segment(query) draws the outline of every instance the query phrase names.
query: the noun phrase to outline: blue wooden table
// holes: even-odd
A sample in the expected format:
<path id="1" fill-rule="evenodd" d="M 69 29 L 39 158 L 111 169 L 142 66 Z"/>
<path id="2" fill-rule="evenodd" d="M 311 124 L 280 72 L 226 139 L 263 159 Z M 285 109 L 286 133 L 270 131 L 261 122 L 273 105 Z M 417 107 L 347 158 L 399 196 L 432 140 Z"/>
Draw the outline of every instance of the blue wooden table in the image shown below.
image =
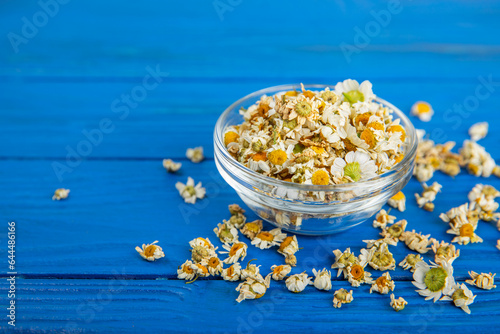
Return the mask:
<path id="1" fill-rule="evenodd" d="M 448 302 L 428 303 L 413 290 L 411 274 L 399 267 L 391 274 L 397 283 L 395 293 L 410 302 L 405 310 L 396 314 L 389 305 L 389 297 L 368 293 L 369 285 L 354 289 L 354 302 L 339 310 L 332 307 L 332 292 L 321 292 L 311 287 L 298 294 L 289 293 L 282 282 L 273 282 L 264 299 L 236 303 L 236 285 L 217 278 L 200 279 L 188 285 L 176 278 L 176 268 L 190 257 L 188 241 L 199 236 L 217 240 L 211 229 L 228 216 L 227 204 L 242 202 L 218 174 L 213 160 L 212 133 L 217 116 L 234 100 L 260 88 L 287 83 L 335 83 L 346 78 L 372 81 L 375 93 L 407 112 L 416 100 L 430 101 L 437 113 L 429 124 L 413 119 L 416 127 L 426 129 L 437 142 L 455 140 L 460 147 L 472 122 L 490 121 L 491 134 L 480 142 L 500 163 L 500 138 L 496 129 L 500 104 L 500 3 L 496 1 L 392 1 L 286 1 L 240 0 L 145 2 L 44 0 L 36 2 L 6 0 L 0 4 L 0 237 L 0 330 L 14 330 L 8 323 L 8 221 L 16 221 L 16 330 L 24 332 L 222 332 L 401 332 L 452 331 L 499 332 L 500 289 L 486 291 L 471 287 L 477 297 L 469 316 Z M 405 189 L 408 210 L 395 216 L 409 220 L 409 228 L 431 234 L 435 239 L 451 241 L 438 214 L 466 202 L 468 192 L 478 182 L 500 187 L 498 178 L 476 178 L 463 172 L 454 179 L 439 173 L 433 178 L 445 186 L 437 199 L 434 214 L 417 209 L 412 194 L 421 190 L 419 183 L 412 179 Z M 341 234 L 323 237 L 298 236 L 301 249 L 294 273 L 331 266 L 334 249 L 350 247 L 357 252 L 365 245 L 361 240 L 376 238 L 378 232 L 367 223 Z M 494 247 L 500 235 L 494 224 L 480 222 L 477 232 L 485 243 L 459 247 L 462 255 L 455 263 L 455 278 L 463 283 L 469 270 L 500 273 L 500 251 Z M 174 185 L 190 176 L 207 186 L 208 196 L 187 211 Z M 133 247 L 159 239 L 167 257 L 151 264 L 139 257 Z M 273 264 L 282 262 L 282 255 L 249 247 L 248 259 L 256 258 L 265 274 Z M 203 145 L 207 160 L 195 165 L 185 158 L 185 149 Z M 167 174 L 160 163 L 166 157 L 184 163 L 178 175 Z M 54 190 L 61 187 L 72 189 L 68 200 L 59 202 L 50 200 Z M 399 263 L 410 250 L 402 244 L 391 249 Z M 349 282 L 334 277 L 333 289 L 350 288 Z"/>

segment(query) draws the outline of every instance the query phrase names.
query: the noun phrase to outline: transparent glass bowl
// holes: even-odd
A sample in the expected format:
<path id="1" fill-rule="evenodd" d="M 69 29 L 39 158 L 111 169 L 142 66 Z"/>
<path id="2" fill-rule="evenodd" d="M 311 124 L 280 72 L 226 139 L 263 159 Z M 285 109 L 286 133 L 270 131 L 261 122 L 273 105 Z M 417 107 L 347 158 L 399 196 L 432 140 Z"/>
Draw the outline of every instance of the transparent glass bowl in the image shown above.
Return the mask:
<path id="1" fill-rule="evenodd" d="M 368 180 L 338 185 L 303 185 L 279 180 L 259 174 L 244 166 L 232 157 L 224 145 L 224 133 L 227 126 L 241 124 L 244 120 L 239 111 L 241 107 L 247 108 L 258 101 L 262 95 L 273 95 L 279 92 L 300 89 L 300 85 L 281 85 L 260 90 L 246 96 L 235 102 L 224 111 L 215 125 L 214 138 L 214 153 L 216 165 L 221 175 L 240 197 L 259 217 L 284 230 L 300 234 L 315 235 L 331 234 L 342 231 L 360 224 L 380 210 L 387 200 L 401 190 L 412 176 L 418 141 L 415 129 L 411 122 L 398 108 L 378 97 L 374 100 L 394 111 L 393 115 L 394 119 L 399 118 L 406 131 L 406 137 L 403 160 L 386 173 Z M 333 91 L 334 85 L 305 85 L 308 90 L 322 90 L 329 86 Z"/>

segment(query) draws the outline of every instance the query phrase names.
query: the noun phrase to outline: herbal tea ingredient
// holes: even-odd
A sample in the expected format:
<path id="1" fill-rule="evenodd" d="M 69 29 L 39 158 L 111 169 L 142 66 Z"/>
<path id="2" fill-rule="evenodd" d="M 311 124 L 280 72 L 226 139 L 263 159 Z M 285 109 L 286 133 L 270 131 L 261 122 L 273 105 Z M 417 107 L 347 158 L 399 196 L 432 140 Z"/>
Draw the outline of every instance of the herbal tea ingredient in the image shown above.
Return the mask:
<path id="1" fill-rule="evenodd" d="M 194 180 L 189 176 L 186 185 L 178 181 L 175 185 L 176 189 L 178 190 L 180 195 L 186 203 L 195 204 L 197 199 L 203 199 L 206 193 L 206 189 L 202 187 L 202 183 L 200 181 L 195 187 Z"/>
<path id="2" fill-rule="evenodd" d="M 406 209 L 406 198 L 403 192 L 401 191 L 400 191 L 397 193 L 392 197 L 388 200 L 387 204 L 394 208 L 398 209 L 399 211 L 404 212 Z"/>
<path id="3" fill-rule="evenodd" d="M 165 255 L 161 247 L 157 245 L 158 241 L 154 241 L 153 243 L 149 244 L 143 244 L 141 249 L 138 245 L 135 249 L 139 254 L 142 258 L 148 261 L 154 261 L 161 258 L 165 256 Z"/>
<path id="4" fill-rule="evenodd" d="M 411 108 L 411 115 L 418 117 L 421 121 L 428 122 L 430 121 L 434 113 L 432 106 L 428 103 L 424 101 L 417 101 Z"/>
<path id="5" fill-rule="evenodd" d="M 427 186 L 427 184 L 423 182 L 422 186 L 424 189 L 421 195 L 419 194 L 415 194 L 416 200 L 419 207 L 431 212 L 433 211 L 435 206 L 434 205 L 433 201 L 435 200 L 437 193 L 441 191 L 442 186 L 437 182 L 434 182 L 431 186 Z"/>
<path id="6" fill-rule="evenodd" d="M 170 159 L 164 159 L 163 162 L 163 166 L 168 172 L 173 173 L 177 171 L 181 168 L 182 164 L 183 163 L 177 163 Z"/>
<path id="7" fill-rule="evenodd" d="M 353 299 L 353 294 L 352 290 L 348 291 L 347 290 L 342 288 L 343 289 L 337 290 L 336 290 L 334 294 L 333 305 L 336 308 L 340 308 L 344 304 L 348 304 L 352 302 L 354 298 Z"/>
<path id="8" fill-rule="evenodd" d="M 391 294 L 390 297 L 391 303 L 390 301 L 390 306 L 397 312 L 403 310 L 408 303 L 407 302 L 403 297 L 399 297 L 397 300 L 394 295 L 395 294 Z"/>
<path id="9" fill-rule="evenodd" d="M 471 280 L 466 280 L 466 283 L 470 284 L 482 289 L 489 290 L 497 287 L 494 284 L 494 278 L 496 274 L 488 273 L 489 274 L 483 273 L 479 274 L 473 271 L 469 271 L 469 274 L 471 278 Z"/>
<path id="10" fill-rule="evenodd" d="M 70 189 L 60 188 L 58 189 L 56 189 L 52 198 L 52 200 L 57 200 L 57 201 L 66 199 L 67 198 L 68 198 L 70 191 Z"/>
<path id="11" fill-rule="evenodd" d="M 186 152 L 186 157 L 194 163 L 198 163 L 201 162 L 204 158 L 203 151 L 203 147 L 199 146 L 201 147 L 192 148 L 188 148 Z"/>
<path id="12" fill-rule="evenodd" d="M 298 183 L 322 185 L 354 182 L 370 178 L 385 172 L 401 161 L 404 156 L 403 144 L 406 138 L 406 131 L 398 120 L 393 120 L 393 111 L 374 101 L 370 83 L 366 81 L 360 84 L 353 80 L 346 80 L 335 85 L 335 90 L 312 91 L 306 90 L 282 92 L 272 96 L 263 96 L 257 103 L 242 111 L 244 122 L 240 125 L 228 127 L 225 131 L 224 142 L 228 150 L 240 163 L 257 172 L 278 179 Z"/>

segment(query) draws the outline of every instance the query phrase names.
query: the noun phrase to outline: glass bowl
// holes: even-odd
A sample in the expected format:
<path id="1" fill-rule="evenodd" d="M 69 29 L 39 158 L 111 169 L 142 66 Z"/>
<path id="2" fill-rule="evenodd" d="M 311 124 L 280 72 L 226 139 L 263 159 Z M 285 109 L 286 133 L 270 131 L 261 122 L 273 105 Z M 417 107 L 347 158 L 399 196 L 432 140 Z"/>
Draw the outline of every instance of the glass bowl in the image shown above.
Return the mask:
<path id="1" fill-rule="evenodd" d="M 215 126 L 214 135 L 214 156 L 216 165 L 222 177 L 237 193 L 246 205 L 254 211 L 261 218 L 282 229 L 299 234 L 314 235 L 322 235 L 336 233 L 358 225 L 379 211 L 384 204 L 407 184 L 412 175 L 418 141 L 415 129 L 410 120 L 397 108 L 383 99 L 375 98 L 377 102 L 393 110 L 393 119 L 398 119 L 405 128 L 407 136 L 403 149 L 405 155 L 401 162 L 385 173 L 367 180 L 337 185 L 307 185 L 283 181 L 259 174 L 244 166 L 231 156 L 224 144 L 224 133 L 228 126 L 240 124 L 245 120 L 239 113 L 241 107 L 247 108 L 258 101 L 262 95 L 273 95 L 279 92 L 300 89 L 300 85 L 281 85 L 260 90 L 243 97 L 228 107 L 219 118 Z M 334 91 L 334 85 L 315 85 L 304 85 L 308 90 L 323 90 L 327 87 Z"/>

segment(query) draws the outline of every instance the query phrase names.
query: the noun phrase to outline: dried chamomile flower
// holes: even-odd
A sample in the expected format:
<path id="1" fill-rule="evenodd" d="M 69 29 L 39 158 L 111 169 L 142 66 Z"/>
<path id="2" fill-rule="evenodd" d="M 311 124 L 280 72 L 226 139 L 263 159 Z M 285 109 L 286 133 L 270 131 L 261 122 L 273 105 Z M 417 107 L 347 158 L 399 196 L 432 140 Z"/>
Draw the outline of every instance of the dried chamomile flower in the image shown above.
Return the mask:
<path id="1" fill-rule="evenodd" d="M 383 229 L 387 227 L 387 225 L 392 225 L 394 222 L 396 218 L 395 216 L 391 216 L 386 210 L 382 209 L 378 214 L 377 212 L 376 218 L 373 222 L 373 227 L 375 228 L 379 227 Z"/>
<path id="2" fill-rule="evenodd" d="M 226 264 L 230 264 L 238 262 L 240 260 L 244 260 L 247 254 L 247 250 L 248 246 L 245 243 L 241 242 L 237 242 L 231 245 L 229 244 L 224 244 L 223 247 L 226 251 L 223 251 L 219 253 L 222 254 L 228 254 L 228 258 L 226 258 L 223 262 Z"/>
<path id="3" fill-rule="evenodd" d="M 481 139 L 485 138 L 488 133 L 488 129 L 489 125 L 487 122 L 480 122 L 474 124 L 470 127 L 468 132 L 470 137 L 472 141 L 476 142 Z"/>
<path id="4" fill-rule="evenodd" d="M 224 280 L 229 281 L 236 281 L 240 280 L 241 270 L 241 266 L 239 263 L 235 263 L 230 266 L 230 267 L 223 269 L 221 275 Z"/>
<path id="5" fill-rule="evenodd" d="M 347 290 L 342 288 L 343 289 L 336 290 L 334 294 L 333 305 L 336 308 L 341 308 L 342 304 L 347 304 L 352 302 L 353 300 L 353 293 L 351 289 L 349 292 Z"/>
<path id="6" fill-rule="evenodd" d="M 201 147 L 192 148 L 188 148 L 186 152 L 186 157 L 194 163 L 198 163 L 201 162 L 204 158 L 203 151 L 203 147 L 199 146 Z"/>
<path id="7" fill-rule="evenodd" d="M 404 212 L 406 208 L 406 198 L 402 191 L 400 191 L 397 193 L 392 197 L 388 200 L 387 204 L 394 208 L 398 209 L 399 211 Z"/>
<path id="8" fill-rule="evenodd" d="M 238 204 L 232 204 L 228 206 L 229 211 L 231 215 L 244 214 L 245 212 L 245 210 L 241 208 Z"/>
<path id="9" fill-rule="evenodd" d="M 356 80 L 348 79 L 341 82 L 337 83 L 335 87 L 335 94 L 351 104 L 358 102 L 371 101 L 375 96 L 372 90 L 372 85 L 369 81 L 365 80 L 360 85 Z"/>
<path id="10" fill-rule="evenodd" d="M 177 171 L 181 168 L 182 164 L 183 163 L 177 163 L 170 159 L 164 159 L 163 162 L 163 166 L 168 172 L 173 173 Z"/>
<path id="11" fill-rule="evenodd" d="M 464 163 L 462 156 L 452 152 L 451 149 L 455 146 L 455 142 L 448 142 L 444 144 L 436 144 L 430 140 L 419 139 L 418 149 L 417 147 L 416 165 L 414 169 L 414 174 L 420 182 L 425 182 L 432 178 L 435 170 L 439 170 L 451 176 L 454 176 L 460 173 L 460 168 Z"/>
<path id="12" fill-rule="evenodd" d="M 423 187 L 424 189 L 421 195 L 417 194 L 415 194 L 415 195 L 419 208 L 423 208 L 428 211 L 432 211 L 434 210 L 434 206 L 433 201 L 435 200 L 437 193 L 441 191 L 442 186 L 437 182 L 434 182 L 431 186 L 427 186 L 427 184 L 423 182 Z"/>
<path id="13" fill-rule="evenodd" d="M 148 244 L 143 244 L 141 249 L 138 245 L 135 249 L 140 255 L 143 258 L 148 261 L 154 261 L 158 259 L 163 258 L 165 255 L 160 246 L 159 246 L 155 244 L 159 242 L 157 241 L 152 242 L 154 243 Z"/>
<path id="14" fill-rule="evenodd" d="M 255 221 L 244 224 L 244 225 L 240 230 L 241 233 L 251 240 L 253 240 L 257 234 L 258 234 L 262 231 L 263 227 L 262 220 L 255 220 Z"/>
<path id="15" fill-rule="evenodd" d="M 216 256 L 216 249 L 213 245 L 208 238 L 203 238 L 199 237 L 190 241 L 189 244 L 191 248 L 191 252 L 192 260 L 196 263 L 201 263 L 205 259 L 207 259 L 211 257 Z"/>
<path id="16" fill-rule="evenodd" d="M 333 269 L 338 269 L 337 277 L 340 276 L 341 272 L 346 269 L 350 266 L 359 263 L 358 257 L 351 252 L 349 247 L 343 252 L 337 249 L 337 250 L 332 251 L 335 256 L 335 263 L 330 267 Z M 344 277 L 347 277 L 347 273 L 345 271 L 344 273 Z"/>
<path id="17" fill-rule="evenodd" d="M 421 121 L 428 122 L 430 121 L 434 113 L 433 109 L 430 104 L 424 101 L 418 101 L 412 106 L 411 111 L 411 115 L 418 117 Z"/>
<path id="18" fill-rule="evenodd" d="M 210 273 L 207 267 L 199 263 L 193 263 L 191 266 L 191 267 L 194 271 L 197 277 L 207 277 L 211 274 Z"/>
<path id="19" fill-rule="evenodd" d="M 439 216 L 444 222 L 448 222 L 451 225 L 461 225 L 466 223 L 477 224 L 479 217 L 477 210 L 471 210 L 468 203 L 467 203 L 457 207 L 450 209 L 447 213 L 443 213 Z"/>
<path id="20" fill-rule="evenodd" d="M 189 176 L 186 184 L 180 183 L 182 182 L 177 182 L 175 186 L 179 193 L 186 203 L 194 204 L 197 199 L 203 199 L 206 193 L 206 189 L 202 187 L 202 183 L 200 181 L 195 187 L 194 180 Z"/>
<path id="21" fill-rule="evenodd" d="M 439 244 L 435 239 L 432 245 L 432 249 L 435 254 L 435 262 L 438 262 L 442 260 L 446 260 L 445 261 L 459 257 L 460 253 L 460 250 L 456 249 L 455 245 L 447 243 L 443 241 L 442 240 Z"/>
<path id="22" fill-rule="evenodd" d="M 254 265 L 256 264 L 251 264 L 252 260 L 253 261 L 257 259 L 251 259 L 247 264 L 246 268 L 241 270 L 241 280 L 245 280 L 248 277 L 258 277 L 262 278 L 262 276 L 260 273 L 260 265 L 258 266 Z"/>
<path id="23" fill-rule="evenodd" d="M 365 268 L 366 264 L 363 265 L 359 264 L 352 264 L 344 271 L 347 272 L 347 279 L 352 286 L 357 287 L 364 283 L 367 284 L 371 284 L 374 282 L 373 281 L 371 277 L 371 273 L 365 271 Z"/>
<path id="24" fill-rule="evenodd" d="M 295 235 L 291 235 L 293 236 L 288 236 L 282 241 L 278 250 L 278 254 L 279 253 L 285 256 L 294 255 L 299 249 L 299 247 L 297 239 Z"/>
<path id="25" fill-rule="evenodd" d="M 388 294 L 390 290 L 391 291 L 394 291 L 395 285 L 394 281 L 392 280 L 390 275 L 389 272 L 385 272 L 384 274 L 375 280 L 370 289 L 371 294 L 373 290 L 381 294 Z"/>
<path id="26" fill-rule="evenodd" d="M 404 309 L 407 304 L 408 304 L 406 300 L 402 297 L 400 297 L 397 299 L 396 300 L 394 294 L 391 294 L 390 298 L 391 300 L 390 305 L 394 310 L 398 312 Z"/>
<path id="27" fill-rule="evenodd" d="M 399 263 L 399 266 L 403 267 L 404 270 L 406 270 L 410 269 L 411 272 L 415 272 L 417 263 L 423 261 L 423 258 L 418 254 L 408 254 L 404 259 L 403 261 Z"/>
<path id="28" fill-rule="evenodd" d="M 398 239 L 396 239 L 396 242 L 394 239 L 386 237 L 386 238 L 375 239 L 369 240 L 361 240 L 367 244 L 366 248 L 370 249 L 374 247 L 377 248 L 381 246 L 383 244 L 394 246 L 397 246 L 397 243 Z"/>
<path id="29" fill-rule="evenodd" d="M 496 176 L 496 177 L 500 177 L 500 166 L 497 165 L 493 168 L 492 173 L 492 174 Z"/>
<path id="30" fill-rule="evenodd" d="M 500 192 L 496 189 L 489 185 L 478 184 L 469 192 L 468 196 L 470 203 L 470 207 L 471 209 L 479 211 L 479 218 L 486 221 L 498 221 L 500 218 L 500 213 L 494 212 L 498 209 L 499 205 L 495 200 L 495 198 L 500 197 Z"/>
<path id="31" fill-rule="evenodd" d="M 382 271 L 389 270 L 395 270 L 396 264 L 395 260 L 392 253 L 388 249 L 388 245 L 384 243 L 379 246 L 371 248 L 369 251 L 362 249 L 361 251 L 362 255 L 360 255 L 360 264 L 367 262 L 373 269 Z M 365 254 L 366 257 L 364 258 L 361 257 Z"/>
<path id="32" fill-rule="evenodd" d="M 307 285 L 309 285 L 313 284 L 310 277 L 306 274 L 308 273 L 302 272 L 304 273 L 291 275 L 285 282 L 286 286 L 290 292 L 298 293 L 304 290 Z"/>
<path id="33" fill-rule="evenodd" d="M 467 167 L 468 172 L 473 175 L 478 176 L 489 177 L 492 173 L 496 165 L 495 160 L 491 156 L 485 149 L 485 148 L 473 141 L 465 140 L 463 146 L 460 150 L 460 154 L 463 160 L 463 162 Z"/>
<path id="34" fill-rule="evenodd" d="M 482 289 L 489 290 L 497 287 L 494 284 L 494 278 L 496 274 L 488 273 L 489 274 L 483 273 L 479 274 L 473 271 L 468 271 L 469 274 L 472 279 L 473 280 L 466 280 L 466 283 L 470 284 Z"/>
<path id="35" fill-rule="evenodd" d="M 280 228 L 276 228 L 269 231 L 262 231 L 256 235 L 254 239 L 251 242 L 251 244 L 261 249 L 267 249 L 279 245 L 285 239 L 286 235 L 285 233 L 282 233 Z"/>
<path id="36" fill-rule="evenodd" d="M 292 268 L 291 267 L 290 265 L 282 265 L 276 266 L 278 265 L 273 265 L 271 268 L 272 271 L 271 274 L 272 279 L 277 281 L 282 280 L 290 273 Z"/>
<path id="37" fill-rule="evenodd" d="M 242 228 L 246 221 L 246 216 L 244 215 L 245 211 L 240 206 L 236 204 L 231 204 L 233 205 L 229 205 L 229 209 L 231 216 L 231 217 L 227 223 L 228 223 L 238 229 Z"/>
<path id="38" fill-rule="evenodd" d="M 62 200 L 66 199 L 69 195 L 70 191 L 70 189 L 60 188 L 58 189 L 56 189 L 52 198 L 52 200 Z"/>
<path id="39" fill-rule="evenodd" d="M 292 254 L 293 255 L 286 255 L 285 258 L 285 263 L 293 267 L 295 267 L 297 265 L 297 261 L 296 256 Z"/>
<path id="40" fill-rule="evenodd" d="M 397 243 L 400 238 L 402 234 L 406 229 L 407 223 L 407 221 L 403 219 L 396 223 L 382 230 L 383 231 L 379 234 L 382 236 L 387 239 L 392 239 L 397 245 Z"/>
<path id="41" fill-rule="evenodd" d="M 405 242 L 406 246 L 410 249 L 422 254 L 426 253 L 431 249 L 428 247 L 433 241 L 433 239 L 429 239 L 430 234 L 424 235 L 420 233 L 416 233 L 415 230 L 410 231 L 406 231 L 402 233 L 399 240 Z"/>
<path id="42" fill-rule="evenodd" d="M 262 297 L 266 292 L 270 284 L 270 276 L 267 276 L 264 280 L 260 277 L 248 277 L 245 282 L 240 283 L 236 289 L 240 294 L 236 300 L 238 303 L 244 300 L 249 299 L 257 299 Z"/>
<path id="43" fill-rule="evenodd" d="M 214 232 L 223 244 L 224 243 L 228 243 L 230 244 L 235 242 L 238 241 L 238 233 L 237 229 L 233 226 L 225 223 L 219 223 L 217 227 L 215 229 L 214 227 Z"/>
<path id="44" fill-rule="evenodd" d="M 477 221 L 473 223 L 466 221 L 459 220 L 456 224 L 450 223 L 450 229 L 446 231 L 448 234 L 457 235 L 452 239 L 452 243 L 457 243 L 461 245 L 466 245 L 470 243 L 480 243 L 484 240 L 475 233 L 477 226 Z"/>
<path id="45" fill-rule="evenodd" d="M 330 170 L 331 174 L 339 179 L 343 179 L 347 182 L 355 182 L 376 176 L 377 167 L 374 160 L 372 160 L 368 154 L 361 151 L 354 152 L 348 152 L 344 158 L 335 158 Z"/>
<path id="46" fill-rule="evenodd" d="M 443 296 L 440 300 L 448 300 L 453 301 L 455 306 L 460 308 L 468 314 L 471 314 L 470 310 L 468 306 L 474 302 L 476 295 L 473 295 L 472 290 L 468 289 L 466 285 L 462 283 L 463 284 L 456 284 L 453 288 L 452 293 L 448 296 Z"/>
<path id="47" fill-rule="evenodd" d="M 207 268 L 210 274 L 214 276 L 220 274 L 223 268 L 222 262 L 220 260 L 217 256 L 211 256 L 213 257 L 203 259 L 201 263 L 203 265 Z"/>
<path id="48" fill-rule="evenodd" d="M 433 299 L 435 302 L 440 299 L 442 295 L 449 295 L 453 289 L 455 282 L 453 276 L 453 269 L 452 264 L 453 260 L 443 261 L 436 264 L 429 265 L 424 261 L 418 262 L 416 265 L 416 269 L 413 275 L 413 285 L 417 287 L 420 290 L 416 290 L 420 295 L 426 297 L 425 300 Z"/>
<path id="49" fill-rule="evenodd" d="M 193 263 L 189 260 L 186 260 L 185 263 L 180 266 L 177 270 L 177 275 L 178 279 L 181 279 L 190 281 L 194 279 L 196 274 L 194 270 L 192 268 Z"/>
<path id="50" fill-rule="evenodd" d="M 317 271 L 317 270 L 313 268 L 313 272 L 315 276 L 315 278 L 313 284 L 318 290 L 323 290 L 327 291 L 331 290 L 332 286 L 331 281 L 331 272 L 325 268 L 323 270 Z"/>

